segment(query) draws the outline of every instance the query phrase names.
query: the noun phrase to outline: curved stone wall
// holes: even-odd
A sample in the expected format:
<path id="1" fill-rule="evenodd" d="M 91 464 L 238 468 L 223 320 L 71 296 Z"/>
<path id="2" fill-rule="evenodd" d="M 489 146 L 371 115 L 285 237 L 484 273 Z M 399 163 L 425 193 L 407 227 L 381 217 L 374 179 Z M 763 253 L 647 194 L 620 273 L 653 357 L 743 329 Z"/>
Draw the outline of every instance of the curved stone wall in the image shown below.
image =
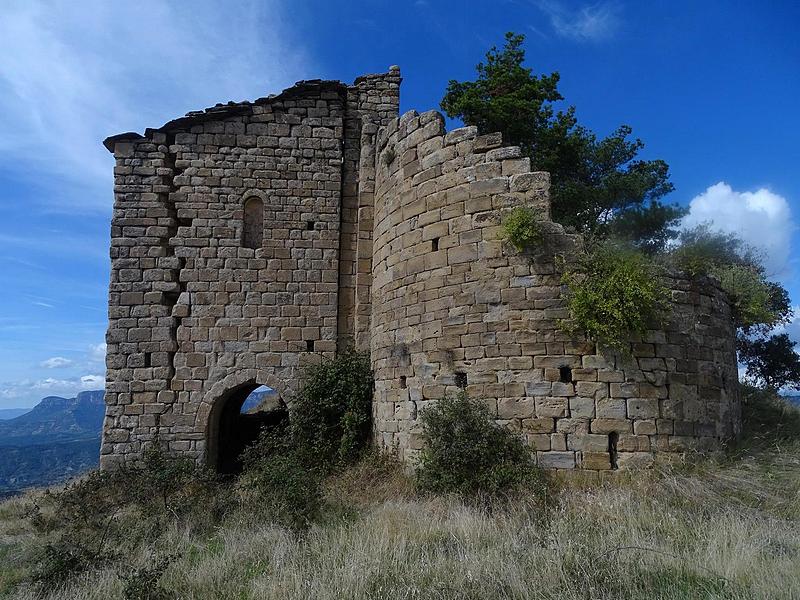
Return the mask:
<path id="1" fill-rule="evenodd" d="M 739 431 L 740 413 L 733 327 L 727 297 L 710 281 L 693 283 L 679 278 L 671 279 L 673 314 L 670 324 L 631 341 L 631 358 L 599 353 L 594 342 L 564 334 L 557 323 L 568 316 L 562 298 L 558 257 L 568 258 L 581 247 L 582 239 L 549 220 L 549 174 L 530 171 L 530 164 L 517 147 L 502 147 L 499 134 L 481 136 L 471 127 L 445 132 L 441 114 L 409 112 L 380 130 L 376 139 L 371 341 L 370 346 L 376 381 L 374 412 L 376 437 L 380 446 L 397 449 L 403 459 L 412 459 L 421 446 L 419 413 L 429 403 L 462 390 L 486 402 L 497 421 L 519 431 L 536 450 L 539 464 L 544 467 L 606 469 L 650 462 L 656 452 L 712 447 Z M 520 255 L 500 241 L 501 213 L 524 202 L 538 209 L 546 239 L 536 253 Z"/>

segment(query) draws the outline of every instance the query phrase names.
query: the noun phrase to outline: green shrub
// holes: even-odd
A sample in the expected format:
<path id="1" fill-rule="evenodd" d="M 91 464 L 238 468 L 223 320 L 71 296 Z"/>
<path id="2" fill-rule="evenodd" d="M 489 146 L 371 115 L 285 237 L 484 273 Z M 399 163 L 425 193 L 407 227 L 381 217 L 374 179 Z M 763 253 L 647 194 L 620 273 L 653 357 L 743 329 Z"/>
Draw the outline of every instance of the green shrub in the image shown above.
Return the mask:
<path id="1" fill-rule="evenodd" d="M 321 513 L 323 504 L 322 481 L 323 477 L 322 468 L 309 460 L 309 456 L 294 445 L 287 432 L 278 430 L 263 432 L 256 443 L 243 452 L 244 470 L 240 478 L 240 486 L 252 494 L 258 509 L 277 522 L 296 529 L 301 529 L 310 525 Z"/>
<path id="2" fill-rule="evenodd" d="M 46 588 L 61 583 L 82 572 L 96 569 L 104 565 L 125 564 L 124 559 L 143 543 L 149 544 L 159 540 L 169 523 L 177 523 L 197 530 L 218 524 L 225 513 L 220 507 L 233 505 L 214 475 L 198 468 L 189 460 L 168 457 L 158 444 L 146 451 L 140 464 L 124 466 L 112 471 L 95 471 L 56 492 L 47 492 L 29 516 L 30 521 L 45 543 L 39 548 L 37 564 L 31 577 L 34 583 Z"/>
<path id="3" fill-rule="evenodd" d="M 356 459 L 367 443 L 370 436 L 373 382 L 369 356 L 364 353 L 349 351 L 310 367 L 306 370 L 302 387 L 292 403 L 290 419 L 290 436 L 298 451 L 305 455 L 312 463 L 330 469 Z"/>
<path id="4" fill-rule="evenodd" d="M 543 238 L 542 229 L 533 209 L 526 206 L 517 206 L 505 215 L 502 222 L 503 234 L 503 238 L 509 242 L 516 250 L 521 252 L 541 243 Z"/>
<path id="5" fill-rule="evenodd" d="M 171 600 L 178 598 L 176 594 L 163 588 L 160 583 L 163 574 L 172 563 L 179 558 L 179 555 L 158 555 L 151 558 L 148 564 L 128 571 L 120 572 L 120 578 L 124 581 L 123 596 L 125 600 Z"/>
<path id="6" fill-rule="evenodd" d="M 764 390 L 744 383 L 740 388 L 742 396 L 742 438 L 741 442 L 745 445 L 761 445 L 773 448 L 783 444 L 797 444 L 800 440 L 800 406 L 793 404 L 788 400 L 780 396 L 773 390 Z"/>
<path id="7" fill-rule="evenodd" d="M 731 264 L 713 268 L 709 273 L 720 281 L 720 285 L 729 295 L 731 300 L 734 319 L 738 327 L 747 329 L 760 324 L 774 324 L 781 318 L 776 314 L 771 301 L 772 288 L 770 284 L 756 269 L 743 265 Z"/>
<path id="8" fill-rule="evenodd" d="M 471 400 L 463 393 L 456 397 L 442 399 L 424 410 L 421 415 L 425 445 L 421 452 L 416 473 L 416 480 L 420 489 L 437 493 L 454 493 L 464 496 L 472 496 L 479 494 L 492 496 L 504 492 L 512 492 L 541 485 L 542 480 L 530 450 L 516 434 L 494 422 L 485 406 L 477 400 Z"/>
<path id="9" fill-rule="evenodd" d="M 565 272 L 563 279 L 568 288 L 567 300 L 571 321 L 562 323 L 566 330 L 582 330 L 592 339 L 617 351 L 628 352 L 630 335 L 635 333 L 642 334 L 650 327 L 661 322 L 667 306 L 668 292 L 660 282 L 656 266 L 640 252 L 624 247 L 607 244 L 600 247 L 586 257 L 578 270 Z"/>
<path id="10" fill-rule="evenodd" d="M 722 287 L 729 295 L 732 302 L 733 314 L 736 327 L 746 333 L 766 334 L 776 326 L 788 323 L 791 319 L 792 310 L 788 292 L 779 284 L 768 279 L 763 264 L 762 257 L 752 248 L 748 246 L 734 234 L 712 231 L 708 225 L 702 225 L 682 232 L 680 238 L 681 244 L 662 258 L 667 263 L 692 277 L 711 276 L 719 280 Z"/>

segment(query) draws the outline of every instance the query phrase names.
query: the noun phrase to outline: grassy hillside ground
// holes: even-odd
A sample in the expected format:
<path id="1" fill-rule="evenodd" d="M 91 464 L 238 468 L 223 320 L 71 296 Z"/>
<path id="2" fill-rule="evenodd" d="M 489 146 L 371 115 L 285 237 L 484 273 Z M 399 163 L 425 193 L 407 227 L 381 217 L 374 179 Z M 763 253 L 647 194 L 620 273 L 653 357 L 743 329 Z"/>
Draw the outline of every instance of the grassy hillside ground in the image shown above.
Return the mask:
<path id="1" fill-rule="evenodd" d="M 159 557 L 171 556 L 152 598 L 287 599 L 441 599 L 470 598 L 560 599 L 639 598 L 672 599 L 719 598 L 800 598 L 800 411 L 780 401 L 750 393 L 746 409 L 746 434 L 738 446 L 712 458 L 687 457 L 681 463 L 636 473 L 554 475 L 548 502 L 522 497 L 505 506 L 469 504 L 453 498 L 421 497 L 400 470 L 383 461 L 367 460 L 327 483 L 326 494 L 334 507 L 323 521 L 300 533 L 275 525 L 252 509 L 237 509 L 228 515 L 221 526 L 199 530 L 190 522 L 176 520 L 156 545 L 139 544 L 121 566 L 99 566 L 61 587 L 35 588 L 27 583 L 43 541 L 25 516 L 42 495 L 35 493 L 0 504 L 0 598 L 76 599 L 148 598 L 130 582 L 142 581 L 158 569 Z"/>

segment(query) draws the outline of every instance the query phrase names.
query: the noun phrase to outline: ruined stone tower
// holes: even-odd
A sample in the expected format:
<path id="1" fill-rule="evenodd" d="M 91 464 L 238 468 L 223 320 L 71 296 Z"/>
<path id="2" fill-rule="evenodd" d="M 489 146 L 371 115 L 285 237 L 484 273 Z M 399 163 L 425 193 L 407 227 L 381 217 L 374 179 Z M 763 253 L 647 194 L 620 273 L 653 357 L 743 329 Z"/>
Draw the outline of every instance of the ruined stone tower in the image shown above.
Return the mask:
<path id="1" fill-rule="evenodd" d="M 445 132 L 443 116 L 435 112 L 398 114 L 400 73 L 394 66 L 388 73 L 359 77 L 352 86 L 332 81 L 303 81 L 279 95 L 192 112 L 157 129 L 108 137 L 104 144 L 116 156 L 106 391 L 107 408 L 101 462 L 106 467 L 139 457 L 144 447 L 156 439 L 172 451 L 218 467 L 238 448 L 236 431 L 250 427 L 238 412 L 245 397 L 260 384 L 273 388 L 290 405 L 302 366 L 352 344 L 370 352 L 376 383 L 373 411 L 375 441 L 410 460 L 420 446 L 418 417 L 425 404 L 462 389 L 486 402 L 499 421 L 526 436 L 544 467 L 606 469 L 649 462 L 655 452 L 714 446 L 739 431 L 740 415 L 733 327 L 728 300 L 712 281 L 671 280 L 673 308 L 670 324 L 631 341 L 630 358 L 600 354 L 593 342 L 563 334 L 557 322 L 565 316 L 556 257 L 569 257 L 583 242 L 549 219 L 549 175 L 533 171 L 517 147 L 503 147 L 499 134 L 479 136 L 472 126 Z M 547 239 L 535 253 L 520 255 L 499 240 L 501 213 L 523 202 L 537 207 Z"/>

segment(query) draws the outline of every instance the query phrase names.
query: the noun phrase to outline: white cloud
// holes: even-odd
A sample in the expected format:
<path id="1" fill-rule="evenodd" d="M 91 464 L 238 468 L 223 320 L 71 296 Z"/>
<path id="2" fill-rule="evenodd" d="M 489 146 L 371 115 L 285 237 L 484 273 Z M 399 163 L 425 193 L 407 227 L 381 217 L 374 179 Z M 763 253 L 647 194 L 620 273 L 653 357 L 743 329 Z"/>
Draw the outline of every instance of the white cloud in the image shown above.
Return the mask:
<path id="1" fill-rule="evenodd" d="M 40 363 L 40 366 L 47 369 L 54 369 L 67 367 L 73 364 L 73 361 L 64 357 L 56 356 L 57 357 L 52 357 Z"/>
<path id="2" fill-rule="evenodd" d="M 96 362 L 105 363 L 105 360 L 107 348 L 107 343 L 100 343 L 95 345 L 90 345 L 89 354 L 89 360 L 92 362 Z"/>
<path id="3" fill-rule="evenodd" d="M 100 390 L 104 388 L 105 380 L 104 376 L 95 374 L 88 374 L 83 376 L 74 378 L 47 378 L 35 380 L 24 380 L 13 382 L 5 382 L 0 384 L 0 399 L 6 400 L 19 401 L 26 403 L 34 403 L 47 395 L 56 395 L 70 397 L 81 391 L 92 390 Z"/>
<path id="4" fill-rule="evenodd" d="M 132 130 L 141 132 L 147 126 L 156 127 L 184 113 L 229 100 L 251 99 L 278 91 L 305 75 L 305 57 L 286 37 L 285 13 L 277 1 L 242 0 L 222 3 L 211 0 L 198 0 L 187 5 L 166 0 L 141 0 L 134 2 L 47 0 L 12 0 L 4 3 L 0 29 L 0 160 L 14 167 L 19 178 L 60 190 L 59 194 L 43 200 L 50 208 L 108 210 L 113 161 L 100 142 L 109 135 Z M 70 203 L 64 201 L 64 183 L 70 183 Z"/>
<path id="5" fill-rule="evenodd" d="M 617 2 L 598 2 L 584 5 L 576 9 L 568 8 L 561 0 L 535 0 L 536 5 L 548 16 L 551 25 L 556 34 L 562 37 L 576 41 L 588 41 L 595 42 L 610 39 L 619 27 L 619 8 Z"/>
<path id="6" fill-rule="evenodd" d="M 690 214 L 683 220 L 682 227 L 691 227 L 704 223 L 710 223 L 713 229 L 728 233 L 735 233 L 748 244 L 763 251 L 765 267 L 771 276 L 785 275 L 791 254 L 791 241 L 795 228 L 790 206 L 786 199 L 764 188 L 760 188 L 754 192 L 733 190 L 727 183 L 719 182 L 690 201 Z"/>

